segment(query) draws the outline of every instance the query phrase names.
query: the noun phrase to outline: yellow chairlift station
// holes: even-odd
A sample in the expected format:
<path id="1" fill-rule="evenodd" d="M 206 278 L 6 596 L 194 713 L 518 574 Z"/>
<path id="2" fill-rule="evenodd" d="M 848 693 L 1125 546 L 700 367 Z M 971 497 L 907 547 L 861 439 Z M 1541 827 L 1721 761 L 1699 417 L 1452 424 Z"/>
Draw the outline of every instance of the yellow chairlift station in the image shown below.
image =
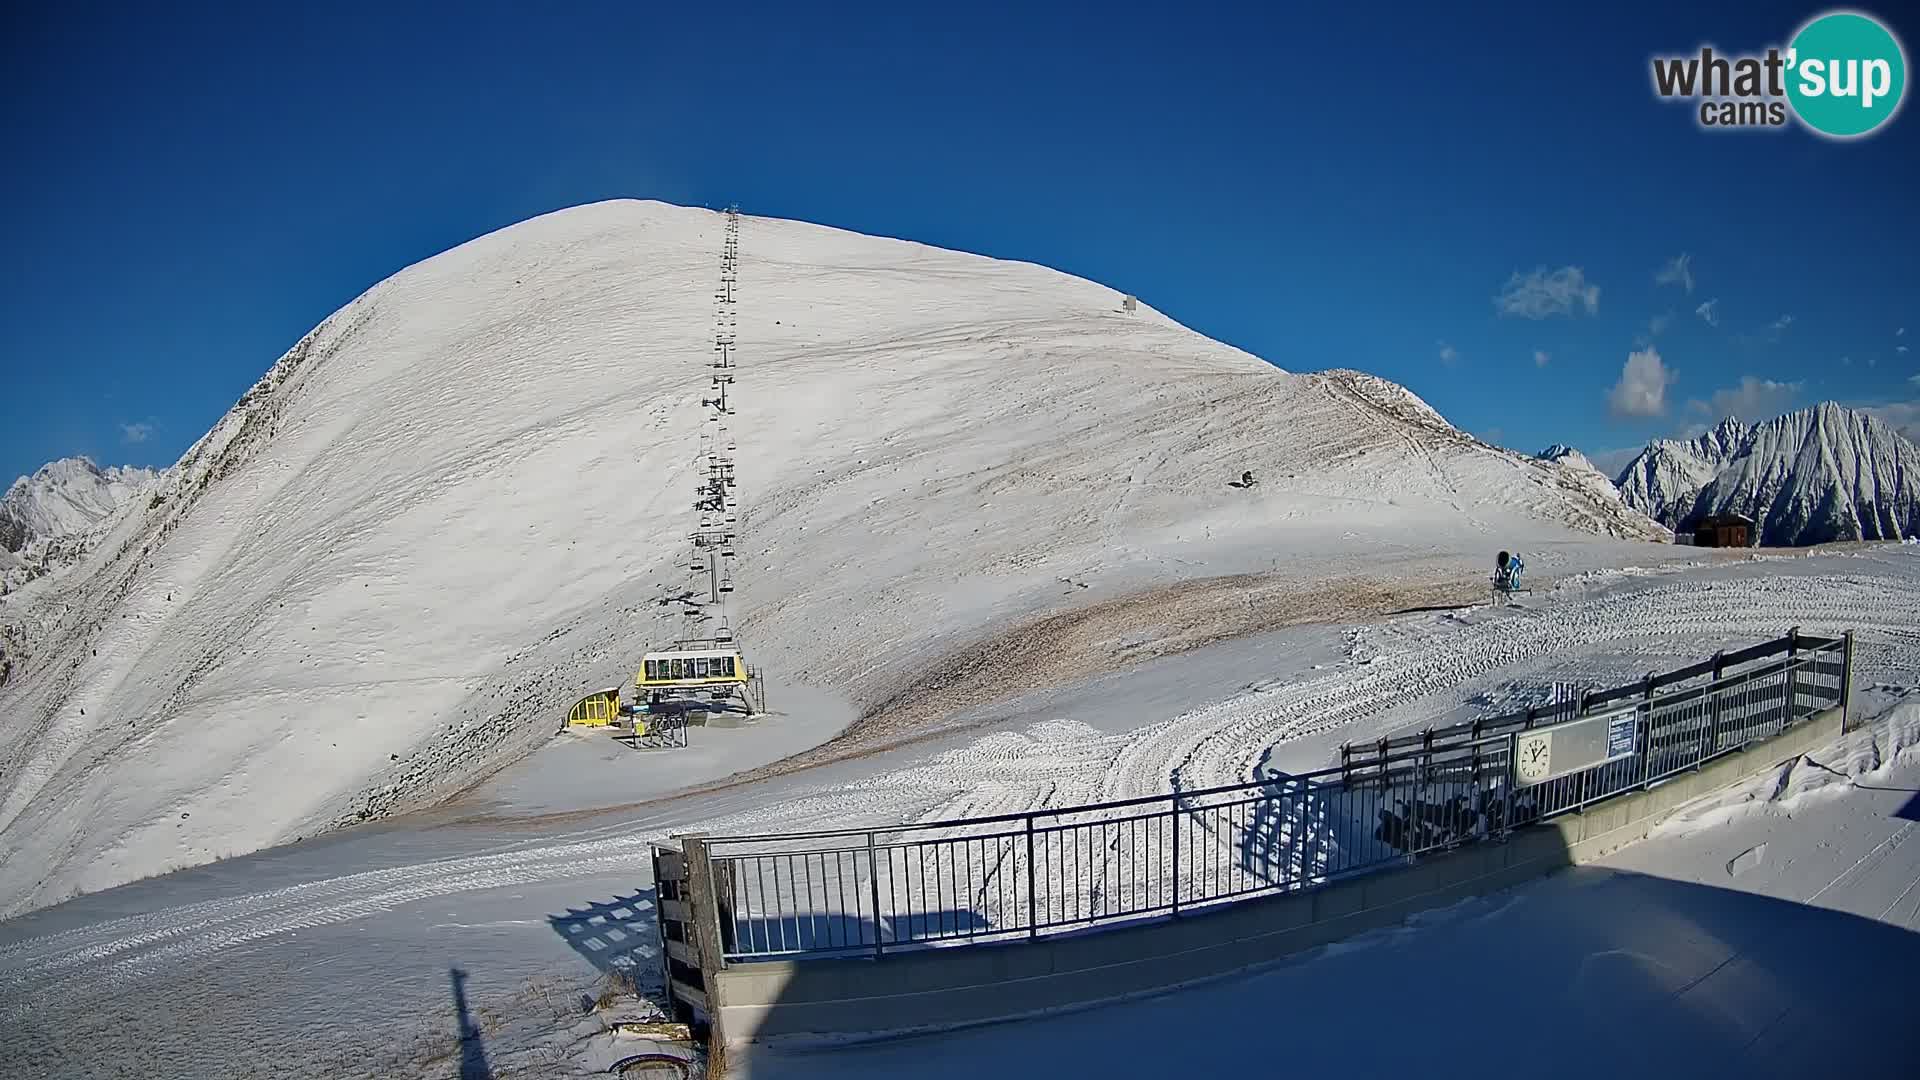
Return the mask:
<path id="1" fill-rule="evenodd" d="M 604 727 L 616 725 L 620 716 L 620 688 L 616 686 L 597 691 L 584 697 L 574 704 L 568 715 L 567 726 Z"/>
<path id="2" fill-rule="evenodd" d="M 749 681 L 749 673 L 743 658 L 736 648 L 674 649 L 644 654 L 642 665 L 635 677 L 634 686 L 639 693 L 660 690 L 744 687 Z"/>

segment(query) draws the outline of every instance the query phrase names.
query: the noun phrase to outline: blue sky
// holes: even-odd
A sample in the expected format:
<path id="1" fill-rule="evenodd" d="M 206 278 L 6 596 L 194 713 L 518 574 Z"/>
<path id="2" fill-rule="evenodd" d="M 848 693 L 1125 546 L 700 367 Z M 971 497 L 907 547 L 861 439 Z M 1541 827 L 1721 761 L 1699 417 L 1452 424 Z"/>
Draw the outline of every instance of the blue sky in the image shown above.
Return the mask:
<path id="1" fill-rule="evenodd" d="M 172 462 L 306 329 L 384 275 L 462 241 L 545 210 L 620 195 L 743 208 L 1051 265 L 1133 292 L 1192 326 L 1297 371 L 1354 366 L 1406 383 L 1463 428 L 1529 452 L 1560 440 L 1597 453 L 1688 430 L 1732 407 L 1751 418 L 1824 398 L 1879 406 L 1896 422 L 1920 422 L 1919 365 L 1898 329 L 1920 335 L 1920 218 L 1912 199 L 1920 119 L 1909 107 L 1876 137 L 1839 144 L 1797 130 L 1710 134 L 1650 91 L 1650 55 L 1780 44 L 1819 6 L 1739 4 L 1444 11 L 1373 5 L 1286 15 L 1275 6 L 1111 5 L 1097 9 L 816 5 L 349 5 L 190 5 L 132 13 L 14 4 L 0 27 L 0 208 L 5 228 L 1 474 L 12 476 L 67 453 L 156 466 Z"/>

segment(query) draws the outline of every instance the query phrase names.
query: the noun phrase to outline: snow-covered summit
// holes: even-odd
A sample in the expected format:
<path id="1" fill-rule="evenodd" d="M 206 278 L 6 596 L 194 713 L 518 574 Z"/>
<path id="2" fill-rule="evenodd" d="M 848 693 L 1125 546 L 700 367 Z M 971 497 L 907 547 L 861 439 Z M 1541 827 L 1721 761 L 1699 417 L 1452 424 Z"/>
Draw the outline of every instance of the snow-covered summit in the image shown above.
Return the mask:
<path id="1" fill-rule="evenodd" d="M 1548 447 L 1537 455 L 1540 459 L 1564 465 L 1568 467 L 1595 473 L 1600 472 L 1585 455 L 1576 449 L 1566 445 L 1557 443 Z"/>
<path id="2" fill-rule="evenodd" d="M 1431 428 L 1440 428 L 1458 434 L 1457 430 L 1436 410 L 1411 390 L 1381 377 L 1350 369 L 1333 369 L 1321 374 L 1340 381 L 1373 404 L 1401 419 Z"/>
<path id="3" fill-rule="evenodd" d="M 61 459 L 44 465 L 30 476 L 19 476 L 0 499 L 0 548 L 18 553 L 36 539 L 57 537 L 79 532 L 98 524 L 127 500 L 150 485 L 159 475 L 155 470 L 133 467 L 102 467 L 82 456 Z"/>
<path id="4" fill-rule="evenodd" d="M 100 467 L 86 457 L 72 457 L 49 463 L 30 476 L 19 477 L 0 498 L 0 598 L 34 580 L 57 576 L 81 560 L 135 497 L 156 486 L 162 474 L 150 469 L 131 467 Z"/>
<path id="5" fill-rule="evenodd" d="M 1920 535 L 1920 449 L 1885 423 L 1864 412 L 1827 402 L 1747 428 L 1731 418 L 1695 441 L 1653 443 L 1622 473 L 1621 486 L 1627 502 L 1683 532 L 1708 515 L 1737 513 L 1754 519 L 1759 544 L 1802 545 L 1839 540 L 1894 539 Z"/>
<path id="6" fill-rule="evenodd" d="M 1737 451 L 1748 431 L 1744 424 L 1730 416 L 1711 430 L 1692 440 L 1656 440 L 1625 466 L 1615 482 L 1626 504 L 1671 527 L 1690 510 L 1692 498 L 1717 474 L 1721 466 Z"/>
<path id="7" fill-rule="evenodd" d="M 305 336 L 25 614 L 0 714 L 0 913 L 434 801 L 545 740 L 578 695 L 630 679 L 638 655 L 681 634 L 680 603 L 699 583 L 685 561 L 710 378 L 723 215 L 627 200 L 558 211 L 475 240 L 383 280 Z M 1354 568 L 1370 551 L 1485 552 L 1594 534 L 1656 538 L 1661 528 L 1549 464 L 1478 443 L 1393 383 L 1355 374 L 1296 375 L 1195 333 L 1146 306 L 1126 312 L 1119 291 L 1048 269 L 788 221 L 745 217 L 740 228 L 733 431 L 742 516 L 730 620 L 756 668 L 846 696 L 853 711 L 881 713 L 929 677 L 1024 623 L 1213 578 Z M 1074 664 L 1118 663 L 1089 644 Z"/>

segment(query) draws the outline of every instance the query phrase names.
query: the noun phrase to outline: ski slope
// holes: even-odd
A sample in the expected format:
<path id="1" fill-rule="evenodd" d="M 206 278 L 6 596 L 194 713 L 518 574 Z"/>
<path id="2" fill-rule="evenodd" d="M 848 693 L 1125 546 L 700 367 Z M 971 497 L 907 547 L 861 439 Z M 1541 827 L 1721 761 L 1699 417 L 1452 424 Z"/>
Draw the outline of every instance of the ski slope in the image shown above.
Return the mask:
<path id="1" fill-rule="evenodd" d="M 612 202 L 554 213 L 478 239 L 384 280 L 315 328 L 101 538 L 87 561 L 21 603 L 0 603 L 14 672 L 0 691 L 0 913 L 430 805 L 546 740 L 577 695 L 627 680 L 641 651 L 677 636 L 675 596 L 695 585 L 684 562 L 713 323 L 722 215 L 655 203 Z M 1557 466 L 1478 444 L 1398 386 L 1355 373 L 1291 375 L 1147 309 L 1124 314 L 1116 290 L 1046 269 L 792 222 L 747 217 L 741 235 L 735 434 L 744 516 L 732 619 L 753 663 L 791 684 L 838 694 L 846 711 L 899 737 L 938 715 L 880 724 L 891 704 L 922 700 L 930 678 L 1027 626 L 1203 587 L 1230 601 L 1182 614 L 1180 648 L 1246 630 L 1237 591 L 1267 575 L 1289 588 L 1339 574 L 1393 578 L 1392 564 L 1450 559 L 1454 576 L 1500 547 L 1666 534 Z M 972 704 L 1120 664 L 1102 631 L 1050 652 L 1048 673 L 1020 663 L 967 693 Z M 1225 482 L 1250 469 L 1260 485 L 1236 491 Z M 1167 633 L 1135 617 L 1130 634 Z"/>
<path id="2" fill-rule="evenodd" d="M 1210 646 L 1014 701 L 993 729 L 610 814 L 438 821 L 417 817 L 320 838 L 91 895 L 0 923 L 0 1077 L 36 1075 L 30 1063 L 56 1060 L 72 1075 L 107 1074 L 138 1060 L 162 1077 L 331 1077 L 356 1068 L 389 1077 L 445 1076 L 432 1065 L 452 1026 L 447 969 L 464 969 L 496 1063 L 589 1062 L 539 1075 L 589 1075 L 596 1047 L 576 1002 L 616 966 L 650 980 L 657 968 L 647 843 L 672 832 L 845 826 L 1072 803 L 1139 784 L 1162 790 L 1171 769 L 1238 770 L 1326 764 L 1341 739 L 1366 739 L 1436 720 L 1499 713 L 1561 679 L 1610 684 L 1722 646 L 1749 643 L 1797 622 L 1813 634 L 1856 628 L 1856 701 L 1880 720 L 1813 764 L 1697 807 L 1659 843 L 1681 845 L 1650 863 L 1630 848 L 1607 865 L 1653 877 L 1756 889 L 1801 901 L 1828 884 L 1819 903 L 1876 919 L 1920 868 L 1878 801 L 1864 806 L 1844 778 L 1872 788 L 1914 787 L 1920 672 L 1920 548 L 1905 546 L 1661 569 L 1615 569 L 1574 576 L 1517 609 L 1415 613 L 1361 625 L 1300 627 Z M 1673 938 L 1643 938 L 1627 913 L 1672 900 L 1672 892 L 1590 891 L 1548 881 L 1526 897 L 1523 931 L 1544 938 L 1566 965 L 1592 953 L 1669 951 Z M 938 1045 L 969 1067 L 1035 1051 L 1012 1024 L 1007 1044 L 956 1035 Z M 879 1050 L 785 1063 L 797 1071 L 846 1067 L 850 1076 L 885 1075 L 899 1060 Z M 1443 953 L 1388 953 L 1394 971 L 1454 971 L 1453 930 L 1437 930 Z M 1099 1022 L 1109 1032 L 1197 1021 L 1150 1009 Z M 1312 1014 L 1331 1031 L 1371 1014 L 1326 994 L 1297 1000 L 1346 1008 L 1351 1015 Z M 1265 1045 L 1207 1044 L 1246 1066 L 1267 1059 Z M 1275 995 L 1222 992 L 1269 1009 L 1308 987 L 1283 982 Z M 1792 972 L 1815 1000 L 1833 987 L 1812 962 Z M 579 783 L 579 760 L 563 754 L 547 783 Z M 1564 928 L 1586 920 L 1596 936 L 1569 939 Z M 587 949 L 567 927 L 598 926 Z M 1432 927 L 1387 942 L 1437 940 Z M 1379 986 L 1379 971 L 1335 985 Z M 1454 998 L 1401 977 L 1395 987 Z M 278 1060 L 258 1059 L 263 1039 L 279 1048 Z M 1505 658 L 1490 668 L 1475 659 L 1492 648 Z M 1541 985 L 1567 985 L 1563 967 Z"/>

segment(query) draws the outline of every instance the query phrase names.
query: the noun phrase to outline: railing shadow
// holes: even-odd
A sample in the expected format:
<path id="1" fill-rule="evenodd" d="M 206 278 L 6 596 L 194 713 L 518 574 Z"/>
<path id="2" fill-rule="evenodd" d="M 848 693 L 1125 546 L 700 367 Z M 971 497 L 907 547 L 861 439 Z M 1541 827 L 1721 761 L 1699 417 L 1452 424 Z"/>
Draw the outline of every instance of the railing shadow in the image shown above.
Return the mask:
<path id="1" fill-rule="evenodd" d="M 459 1080 L 493 1080 L 494 1075 L 487 1057 L 481 1031 L 471 1016 L 464 988 L 469 973 L 459 968 L 453 968 L 448 971 L 457 1016 L 460 1044 L 459 1057 Z"/>
<path id="2" fill-rule="evenodd" d="M 603 973 L 622 973 L 637 980 L 658 960 L 659 944 L 656 904 L 657 887 L 650 886 L 603 901 L 597 901 L 580 908 L 571 908 L 563 915 L 548 915 L 549 926 L 576 952 Z"/>

